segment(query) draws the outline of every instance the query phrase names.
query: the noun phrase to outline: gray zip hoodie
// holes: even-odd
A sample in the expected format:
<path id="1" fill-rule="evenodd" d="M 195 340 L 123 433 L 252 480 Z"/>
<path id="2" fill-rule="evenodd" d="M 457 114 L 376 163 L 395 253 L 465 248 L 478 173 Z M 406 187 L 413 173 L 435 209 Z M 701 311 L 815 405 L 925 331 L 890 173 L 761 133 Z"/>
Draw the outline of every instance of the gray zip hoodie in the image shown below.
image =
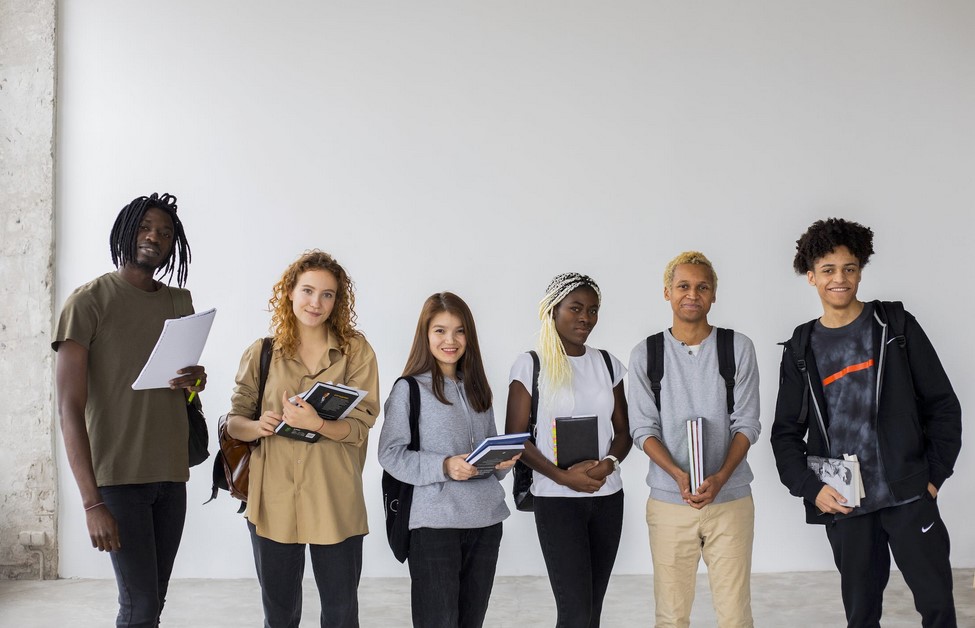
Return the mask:
<path id="1" fill-rule="evenodd" d="M 468 453 L 486 437 L 497 434 L 493 409 L 478 414 L 471 409 L 463 389 L 463 382 L 444 379 L 444 395 L 453 405 L 442 404 L 433 394 L 431 374 L 415 375 L 420 390 L 419 451 L 407 450 L 410 440 L 409 417 L 409 387 L 406 381 L 397 381 L 385 404 L 384 419 L 379 442 L 379 461 L 383 468 L 396 478 L 415 485 L 409 528 L 453 528 L 468 529 L 486 527 L 500 522 L 511 514 L 505 503 L 505 493 L 499 482 L 505 472 L 496 472 L 490 476 L 462 481 L 451 480 L 443 472 L 443 461 L 450 456 Z"/>

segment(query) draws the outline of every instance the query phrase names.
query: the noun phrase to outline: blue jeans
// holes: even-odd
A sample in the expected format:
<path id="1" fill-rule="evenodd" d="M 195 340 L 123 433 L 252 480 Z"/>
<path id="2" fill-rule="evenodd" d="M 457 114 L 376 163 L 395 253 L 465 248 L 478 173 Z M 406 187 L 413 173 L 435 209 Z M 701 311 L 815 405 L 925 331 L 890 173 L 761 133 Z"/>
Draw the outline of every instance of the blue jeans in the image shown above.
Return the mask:
<path id="1" fill-rule="evenodd" d="M 122 549 L 111 553 L 119 594 L 119 610 L 115 626 L 136 627 L 154 627 L 158 625 L 175 559 L 182 535 L 186 510 L 186 484 L 181 482 L 161 482 L 157 483 L 108 486 L 100 487 L 101 498 L 117 522 Z"/>
<path id="2" fill-rule="evenodd" d="M 422 528 L 411 530 L 409 565 L 411 579 L 411 602 L 414 628 L 480 628 L 483 624 L 492 589 L 502 534 L 502 523 L 483 528 L 463 529 L 444 529 Z"/>
<path id="3" fill-rule="evenodd" d="M 558 613 L 557 628 L 597 628 L 600 624 L 601 609 L 620 542 L 623 516 L 623 490 L 611 495 L 596 497 L 535 497 L 535 520 L 541 548 L 555 598 Z"/>
<path id="4" fill-rule="evenodd" d="M 254 525 L 248 522 L 258 579 L 261 586 L 266 628 L 295 628 L 299 626 L 302 607 L 302 580 L 305 562 L 305 543 L 281 543 L 259 536 Z M 312 565 L 321 603 L 320 625 L 324 628 L 359 628 L 357 591 L 362 567 L 362 535 L 351 537 L 332 545 L 308 544 Z"/>

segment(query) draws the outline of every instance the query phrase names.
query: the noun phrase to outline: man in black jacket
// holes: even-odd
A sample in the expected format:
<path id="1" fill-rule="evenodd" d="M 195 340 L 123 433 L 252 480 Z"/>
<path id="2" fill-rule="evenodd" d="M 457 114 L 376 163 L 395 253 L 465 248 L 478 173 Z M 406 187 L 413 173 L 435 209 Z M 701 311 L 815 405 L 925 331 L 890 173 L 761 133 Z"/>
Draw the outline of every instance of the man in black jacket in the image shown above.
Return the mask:
<path id="1" fill-rule="evenodd" d="M 924 626 L 956 626 L 949 555 L 949 537 L 935 501 L 942 484 L 950 476 L 961 445 L 961 407 L 934 349 L 915 318 L 898 302 L 861 302 L 856 298 L 862 270 L 873 251 L 871 229 L 839 218 L 815 222 L 798 241 L 794 269 L 816 287 L 823 306 L 823 316 L 797 327 L 792 339 L 786 343 L 780 369 L 780 384 L 771 441 L 780 478 L 793 495 L 804 498 L 808 523 L 824 523 L 840 575 L 843 601 L 849 626 L 879 626 L 892 553 L 913 595 Z M 865 495 L 856 507 L 809 469 L 807 455 L 842 459 L 846 454 L 855 455 L 860 463 Z"/>

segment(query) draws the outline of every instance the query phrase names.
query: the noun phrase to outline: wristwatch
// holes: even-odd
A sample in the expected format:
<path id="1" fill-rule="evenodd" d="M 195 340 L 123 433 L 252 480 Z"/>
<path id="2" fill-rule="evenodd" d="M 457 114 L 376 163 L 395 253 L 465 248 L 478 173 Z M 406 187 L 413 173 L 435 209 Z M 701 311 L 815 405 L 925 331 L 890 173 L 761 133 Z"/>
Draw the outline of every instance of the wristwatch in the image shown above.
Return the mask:
<path id="1" fill-rule="evenodd" d="M 620 468 L 620 463 L 618 458 L 611 454 L 609 454 L 603 459 L 605 460 L 607 459 L 611 460 L 614 466 L 614 470 L 618 471 Z"/>

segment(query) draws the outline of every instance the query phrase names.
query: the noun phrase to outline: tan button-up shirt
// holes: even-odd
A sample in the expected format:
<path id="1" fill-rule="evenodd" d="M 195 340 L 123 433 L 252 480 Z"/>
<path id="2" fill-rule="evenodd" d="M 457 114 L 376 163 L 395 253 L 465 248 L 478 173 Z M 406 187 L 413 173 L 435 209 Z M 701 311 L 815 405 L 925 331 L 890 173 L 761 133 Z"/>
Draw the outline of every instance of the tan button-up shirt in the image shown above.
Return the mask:
<path id="1" fill-rule="evenodd" d="M 255 527 L 258 535 L 282 543 L 334 544 L 353 536 L 367 534 L 368 530 L 362 483 L 362 474 L 366 455 L 368 432 L 377 419 L 379 404 L 378 367 L 374 350 L 362 336 L 352 340 L 345 354 L 338 348 L 334 335 L 329 333 L 328 348 L 318 365 L 310 372 L 297 356 L 287 358 L 276 345 L 273 351 L 261 411 L 282 412 L 282 393 L 293 395 L 307 390 L 317 381 L 337 383 L 368 391 L 367 395 L 343 421 L 349 423 L 350 433 L 339 441 L 322 438 L 314 444 L 274 435 L 260 440 L 251 457 L 247 511 L 246 516 Z M 245 350 L 236 378 L 231 414 L 253 418 L 257 401 L 261 339 Z"/>

